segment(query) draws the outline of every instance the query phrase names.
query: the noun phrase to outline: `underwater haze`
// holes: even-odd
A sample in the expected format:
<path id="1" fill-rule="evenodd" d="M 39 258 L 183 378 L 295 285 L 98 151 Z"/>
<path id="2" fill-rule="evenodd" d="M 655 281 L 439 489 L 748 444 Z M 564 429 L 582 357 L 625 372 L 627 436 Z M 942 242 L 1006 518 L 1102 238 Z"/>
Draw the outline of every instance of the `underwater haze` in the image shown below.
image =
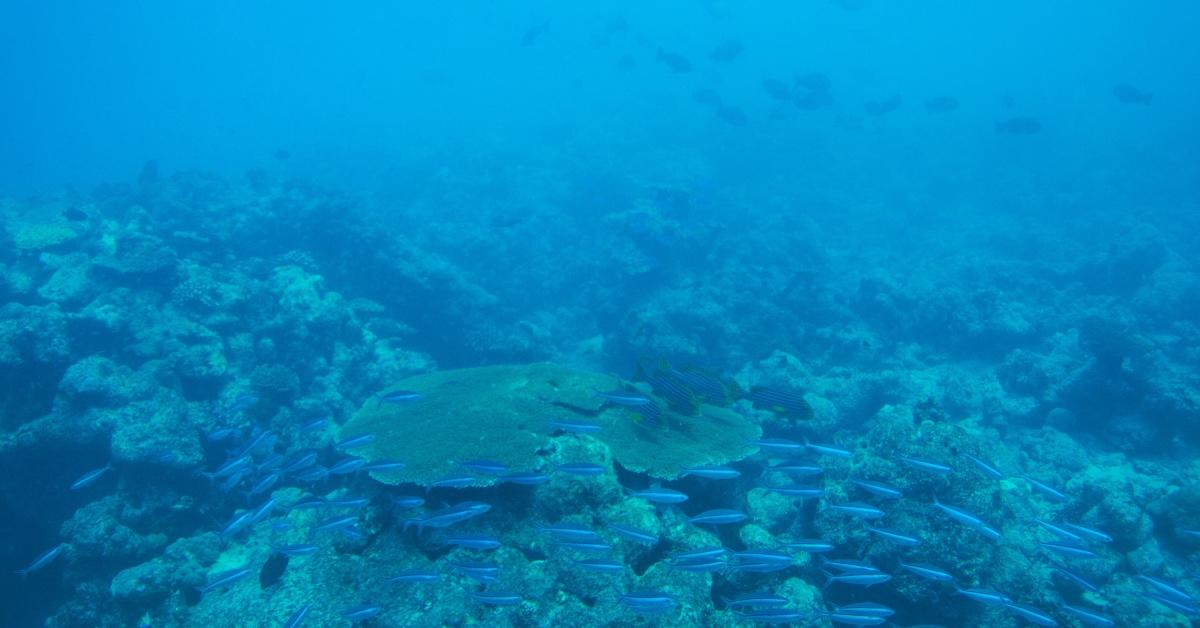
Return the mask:
<path id="1" fill-rule="evenodd" d="M 561 2 L 441 3 L 9 2 L 0 7 L 0 554 L 0 626 L 989 626 L 1190 626 L 1200 621 L 1200 52 L 1200 8 L 1189 2 L 900 2 L 888 0 Z"/>

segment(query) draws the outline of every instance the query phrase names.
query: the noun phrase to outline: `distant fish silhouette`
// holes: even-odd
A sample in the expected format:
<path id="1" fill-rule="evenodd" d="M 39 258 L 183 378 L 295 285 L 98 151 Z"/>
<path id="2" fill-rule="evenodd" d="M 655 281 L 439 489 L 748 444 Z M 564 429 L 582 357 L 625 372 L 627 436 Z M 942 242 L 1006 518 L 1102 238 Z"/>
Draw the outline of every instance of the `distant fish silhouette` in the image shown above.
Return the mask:
<path id="1" fill-rule="evenodd" d="M 1128 104 L 1140 104 L 1147 105 L 1151 104 L 1153 94 L 1143 91 L 1136 87 L 1127 83 L 1120 83 L 1113 87 L 1111 92 L 1118 101 Z"/>
<path id="2" fill-rule="evenodd" d="M 765 78 L 762 83 L 763 88 L 772 99 L 783 101 L 789 101 L 793 99 L 794 95 L 792 89 L 783 82 L 772 78 Z"/>
<path id="3" fill-rule="evenodd" d="M 274 158 L 281 161 L 286 160 L 290 158 L 290 151 L 281 148 L 276 150 L 273 154 Z"/>
<path id="4" fill-rule="evenodd" d="M 656 60 L 665 65 L 671 70 L 676 73 L 687 73 L 692 71 L 692 63 L 685 57 L 677 53 L 666 51 L 659 47 L 656 57 Z"/>
<path id="5" fill-rule="evenodd" d="M 552 19 L 548 19 L 540 24 L 529 28 L 522 36 L 520 41 L 521 47 L 527 47 L 532 45 L 546 33 L 550 28 Z"/>
<path id="6" fill-rule="evenodd" d="M 955 98 L 951 96 L 938 96 L 929 99 L 924 102 L 925 109 L 931 113 L 946 113 L 954 111 L 958 109 L 960 105 L 959 101 Z"/>
<path id="7" fill-rule="evenodd" d="M 1027 116 L 1018 116 L 1009 119 L 995 122 L 995 130 L 997 134 L 1006 133 L 1016 135 L 1028 135 L 1038 133 L 1041 129 L 1041 124 L 1037 119 Z"/>
<path id="8" fill-rule="evenodd" d="M 726 105 L 716 108 L 716 116 L 724 122 L 733 126 L 745 126 L 747 122 L 747 116 L 741 109 L 735 106 Z"/>
<path id="9" fill-rule="evenodd" d="M 897 94 L 886 100 L 876 101 L 867 101 L 864 106 L 867 113 L 874 116 L 881 116 L 892 112 L 898 109 L 902 103 L 902 97 Z"/>
<path id="10" fill-rule="evenodd" d="M 719 94 L 714 90 L 710 88 L 701 88 L 692 92 L 692 96 L 693 100 L 702 105 L 712 107 L 717 107 L 721 105 L 722 100 Z"/>
<path id="11" fill-rule="evenodd" d="M 730 39 L 719 44 L 710 52 L 709 57 L 711 60 L 721 62 L 729 62 L 740 56 L 744 49 L 744 45 L 739 41 L 734 39 Z"/>

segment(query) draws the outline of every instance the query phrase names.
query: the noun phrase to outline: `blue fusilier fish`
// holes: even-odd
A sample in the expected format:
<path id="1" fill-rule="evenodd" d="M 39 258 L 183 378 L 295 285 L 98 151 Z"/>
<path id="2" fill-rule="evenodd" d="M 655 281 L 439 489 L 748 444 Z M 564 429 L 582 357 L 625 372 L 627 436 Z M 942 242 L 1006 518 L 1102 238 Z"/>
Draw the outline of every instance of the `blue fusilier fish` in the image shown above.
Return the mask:
<path id="1" fill-rule="evenodd" d="M 810 618 L 813 614 L 797 609 L 779 607 L 781 608 L 766 608 L 735 612 L 738 617 L 755 623 L 776 624 L 795 624 Z"/>
<path id="2" fill-rule="evenodd" d="M 792 485 L 794 486 L 764 486 L 763 488 L 767 491 L 794 498 L 803 499 L 819 498 L 825 495 L 824 487 Z"/>
<path id="3" fill-rule="evenodd" d="M 445 543 L 451 545 L 468 549 L 488 551 L 496 549 L 501 546 L 500 540 L 493 536 L 477 534 L 463 534 L 449 537 L 445 539 Z"/>
<path id="4" fill-rule="evenodd" d="M 373 460 L 364 465 L 360 470 L 364 472 L 386 473 L 387 472 L 397 472 L 405 468 L 406 464 L 402 462 L 394 460 Z"/>
<path id="5" fill-rule="evenodd" d="M 1200 615 L 1200 608 L 1193 604 L 1179 601 L 1168 597 L 1152 593 L 1146 595 L 1146 598 L 1157 602 L 1185 616 L 1194 617 Z"/>
<path id="6" fill-rule="evenodd" d="M 777 415 L 800 419 L 810 419 L 813 414 L 812 408 L 799 390 L 787 388 L 774 388 L 762 386 L 752 386 L 745 397 L 752 402 L 755 408 L 769 411 Z"/>
<path id="7" fill-rule="evenodd" d="M 497 483 L 508 483 L 529 486 L 544 484 L 549 481 L 550 477 L 544 473 L 533 471 L 516 472 L 508 473 L 497 478 Z"/>
<path id="8" fill-rule="evenodd" d="M 980 587 L 974 588 L 962 589 L 956 586 L 955 589 L 957 593 L 976 601 L 987 604 L 998 605 L 1002 606 L 1014 602 L 1011 598 L 993 589 Z"/>
<path id="9" fill-rule="evenodd" d="M 417 508 L 425 504 L 425 499 L 419 496 L 400 495 L 391 497 L 391 501 L 396 508 L 403 509 L 412 509 Z"/>
<path id="10" fill-rule="evenodd" d="M 346 438 L 334 444 L 334 450 L 345 450 L 357 448 L 370 444 L 376 439 L 374 433 L 366 433 Z"/>
<path id="11" fill-rule="evenodd" d="M 24 568 L 14 572 L 23 580 L 30 574 L 38 571 L 50 564 L 61 555 L 67 545 L 60 543 L 40 554 Z"/>
<path id="12" fill-rule="evenodd" d="M 312 605 L 309 603 L 302 606 L 290 616 L 283 624 L 283 628 L 297 628 L 301 626 L 310 611 Z"/>
<path id="13" fill-rule="evenodd" d="M 700 466 L 696 467 L 685 467 L 680 478 L 691 476 L 717 480 L 735 479 L 741 475 L 739 471 L 731 467 L 721 466 Z"/>
<path id="14" fill-rule="evenodd" d="M 834 612 L 844 614 L 868 616 L 879 617 L 889 617 L 895 614 L 894 609 L 884 605 L 873 602 L 865 601 L 836 607 Z"/>
<path id="15" fill-rule="evenodd" d="M 1043 542 L 1038 545 L 1044 548 L 1055 553 L 1065 556 L 1077 558 L 1092 558 L 1097 556 L 1096 553 L 1085 547 L 1067 543 L 1047 542 Z"/>
<path id="16" fill-rule="evenodd" d="M 771 563 L 792 564 L 795 558 L 783 551 L 766 548 L 755 548 L 730 553 L 727 557 L 731 560 L 754 563 Z"/>
<path id="17" fill-rule="evenodd" d="M 794 541 L 786 542 L 781 544 L 788 549 L 803 551 L 811 554 L 831 552 L 835 548 L 833 544 L 823 540 L 817 539 L 802 539 Z"/>
<path id="18" fill-rule="evenodd" d="M 880 482 L 865 480 L 854 480 L 854 484 L 865 491 L 874 495 L 888 499 L 898 499 L 903 497 L 902 489 Z"/>
<path id="19" fill-rule="evenodd" d="M 1049 485 L 1033 478 L 1027 475 L 1022 475 L 1021 478 L 1025 480 L 1039 492 L 1052 501 L 1061 503 L 1069 501 L 1069 497 L 1060 491 Z"/>
<path id="20" fill-rule="evenodd" d="M 301 425 L 299 429 L 300 433 L 306 433 L 324 430 L 330 423 L 330 417 L 320 417 L 311 420 Z"/>
<path id="21" fill-rule="evenodd" d="M 252 455 L 258 450 L 270 450 L 278 439 L 270 430 L 260 431 L 256 431 L 250 440 L 245 443 L 231 452 L 232 456 Z"/>
<path id="22" fill-rule="evenodd" d="M 591 422 L 579 420 L 563 419 L 548 422 L 549 427 L 554 430 L 580 434 L 592 434 L 601 431 L 602 427 L 601 425 Z"/>
<path id="23" fill-rule="evenodd" d="M 1087 625 L 1112 627 L 1116 625 L 1115 621 L 1110 618 L 1092 610 L 1070 605 L 1062 602 L 1059 606 L 1082 623 Z"/>
<path id="24" fill-rule="evenodd" d="M 411 403 L 421 399 L 422 395 L 418 392 L 405 390 L 397 390 L 381 394 L 377 398 L 377 402 L 376 407 L 378 408 L 381 404 L 386 403 L 395 405 Z"/>
<path id="25" fill-rule="evenodd" d="M 344 475 L 359 472 L 366 466 L 367 462 L 366 458 L 352 457 L 346 457 L 334 463 L 328 470 L 328 475 Z"/>
<path id="26" fill-rule="evenodd" d="M 248 528 L 252 522 L 253 513 L 250 511 L 239 511 L 233 515 L 223 527 L 219 534 L 223 540 L 227 540 L 236 536 L 244 530 Z"/>
<path id="27" fill-rule="evenodd" d="M 625 570 L 625 565 L 621 562 L 616 560 L 604 558 L 592 558 L 588 559 L 577 559 L 572 562 L 579 570 L 596 573 L 613 574 L 622 574 Z"/>
<path id="28" fill-rule="evenodd" d="M 712 573 L 724 571 L 728 568 L 728 563 L 722 559 L 708 558 L 710 559 L 680 560 L 671 560 L 668 564 L 668 572 L 679 571 L 690 573 Z"/>
<path id="29" fill-rule="evenodd" d="M 246 578 L 251 572 L 250 567 L 243 567 L 219 573 L 211 577 L 205 585 L 197 588 L 197 590 L 202 596 L 213 590 L 227 588 Z"/>
<path id="30" fill-rule="evenodd" d="M 914 534 L 893 529 L 868 526 L 867 529 L 871 532 L 881 537 L 905 546 L 916 546 L 921 544 L 921 539 Z"/>
<path id="31" fill-rule="evenodd" d="M 449 561 L 449 566 L 458 571 L 464 575 L 481 582 L 492 582 L 498 579 L 500 570 L 499 564 L 468 561 Z"/>
<path id="32" fill-rule="evenodd" d="M 310 530 L 310 534 L 314 534 L 322 532 L 338 530 L 353 527 L 357 522 L 357 516 L 348 516 L 339 515 L 325 518 Z"/>
<path id="33" fill-rule="evenodd" d="M 824 470 L 822 467 L 812 464 L 797 462 L 789 462 L 780 464 L 769 468 L 769 470 L 795 476 L 806 477 L 814 476 L 823 474 Z"/>
<path id="34" fill-rule="evenodd" d="M 553 466 L 558 471 L 572 475 L 587 477 L 592 477 L 601 475 L 605 473 L 607 468 L 600 464 L 581 462 L 569 462 Z"/>
<path id="35" fill-rule="evenodd" d="M 260 400 L 257 395 L 250 393 L 238 393 L 225 409 L 225 414 L 230 415 L 242 412 L 254 406 Z"/>
<path id="36" fill-rule="evenodd" d="M 846 448 L 831 444 L 825 443 L 811 443 L 806 440 L 804 444 L 805 448 L 823 456 L 838 458 L 849 458 L 853 455 L 852 451 Z"/>
<path id="37" fill-rule="evenodd" d="M 983 520 L 962 508 L 946 505 L 941 503 L 935 495 L 934 500 L 934 506 L 949 517 L 962 524 L 972 528 L 978 528 L 984 525 Z"/>
<path id="38" fill-rule="evenodd" d="M 951 466 L 942 462 L 926 458 L 913 456 L 902 456 L 900 459 L 903 463 L 914 468 L 939 475 L 945 475 L 950 473 L 954 470 Z"/>
<path id="39" fill-rule="evenodd" d="M 71 490 L 80 490 L 92 484 L 112 469 L 111 463 L 104 466 L 87 472 L 77 479 L 70 487 Z"/>
<path id="40" fill-rule="evenodd" d="M 273 548 L 274 553 L 290 557 L 305 556 L 311 555 L 315 553 L 319 550 L 318 546 L 310 544 L 293 544 L 280 546 Z"/>
<path id="41" fill-rule="evenodd" d="M 1112 537 L 1102 531 L 1076 524 L 1068 523 L 1063 523 L 1064 527 L 1085 538 L 1089 541 L 1107 544 L 1113 541 Z"/>
<path id="42" fill-rule="evenodd" d="M 877 616 L 840 612 L 836 610 L 821 613 L 819 616 L 829 620 L 832 623 L 846 625 L 853 625 L 864 626 L 881 625 L 887 622 L 886 618 Z"/>
<path id="43" fill-rule="evenodd" d="M 731 509 L 713 509 L 703 512 L 688 519 L 689 523 L 696 525 L 725 525 L 741 523 L 748 518 L 745 514 L 739 511 Z"/>
<path id="44" fill-rule="evenodd" d="M 648 489 L 637 491 L 628 490 L 631 496 L 640 498 L 653 503 L 668 504 L 677 504 L 688 500 L 688 495 L 675 490 L 658 487 L 652 487 Z"/>
<path id="45" fill-rule="evenodd" d="M 382 612 L 382 607 L 376 604 L 370 603 L 364 603 L 359 605 L 346 609 L 341 613 L 341 618 L 354 622 L 364 621 L 377 616 Z"/>
<path id="46" fill-rule="evenodd" d="M 326 467 L 319 465 L 313 465 L 298 472 L 293 476 L 296 481 L 300 482 L 309 483 L 321 481 L 328 477 L 329 471 Z"/>
<path id="47" fill-rule="evenodd" d="M 880 569 L 868 561 L 860 559 L 842 558 L 837 558 L 827 559 L 822 557 L 821 564 L 823 570 L 833 570 L 842 573 L 880 573 Z"/>
<path id="48" fill-rule="evenodd" d="M 430 489 L 435 488 L 447 488 L 460 489 L 474 486 L 476 483 L 476 478 L 470 475 L 461 474 L 457 475 L 450 475 L 432 482 L 428 486 Z"/>
<path id="49" fill-rule="evenodd" d="M 756 447 L 768 453 L 793 454 L 797 453 L 805 449 L 805 444 L 791 440 L 782 438 L 764 438 L 751 441 L 747 445 Z"/>
<path id="50" fill-rule="evenodd" d="M 663 592 L 647 590 L 640 590 L 626 593 L 620 596 L 619 600 L 622 605 L 635 612 L 646 614 L 666 613 L 674 609 L 678 604 L 675 598 Z"/>
<path id="51" fill-rule="evenodd" d="M 952 574 L 947 570 L 937 566 L 925 563 L 906 563 L 902 562 L 898 565 L 903 569 L 919 576 L 930 580 L 942 582 L 953 582 L 954 578 Z"/>
<path id="52" fill-rule="evenodd" d="M 509 470 L 508 466 L 499 462 L 488 460 L 473 460 L 469 461 L 462 461 L 456 462 L 457 465 L 473 472 L 493 475 L 497 475 L 505 473 Z"/>
<path id="53" fill-rule="evenodd" d="M 557 542 L 558 546 L 564 548 L 586 553 L 606 553 L 613 549 L 612 545 L 602 540 L 586 541 L 562 540 Z"/>
<path id="54" fill-rule="evenodd" d="M 1058 525 L 1039 519 L 1032 520 L 1042 528 L 1057 536 L 1061 539 L 1073 543 L 1083 543 L 1082 537 L 1067 529 Z"/>
<path id="55" fill-rule="evenodd" d="M 1000 480 L 1005 478 L 1004 474 L 996 466 L 981 458 L 967 454 L 963 455 L 976 466 L 975 467 L 985 475 L 994 480 Z"/>
<path id="56" fill-rule="evenodd" d="M 477 602 L 487 606 L 514 606 L 519 604 L 524 600 L 519 594 L 509 591 L 472 591 L 469 595 Z"/>
<path id="57" fill-rule="evenodd" d="M 428 583 L 440 581 L 440 575 L 432 570 L 424 569 L 415 568 L 404 570 L 389 578 L 387 582 L 400 583 Z"/>
<path id="58" fill-rule="evenodd" d="M 1019 603 L 1008 603 L 1003 606 L 1009 611 L 1036 625 L 1050 627 L 1058 626 L 1058 622 L 1051 617 L 1050 615 L 1039 609 L 1030 605 Z"/>
<path id="59" fill-rule="evenodd" d="M 302 451 L 288 456 L 284 461 L 283 465 L 279 472 L 289 475 L 296 473 L 314 465 L 318 458 L 318 453 L 314 451 Z"/>
<path id="60" fill-rule="evenodd" d="M 231 427 L 224 427 L 213 430 L 205 435 L 206 440 L 214 443 L 223 441 L 227 439 L 237 432 L 239 428 Z"/>
<path id="61" fill-rule="evenodd" d="M 835 575 L 826 573 L 826 580 L 823 586 L 824 589 L 835 583 L 842 583 L 851 585 L 868 587 L 889 581 L 891 577 L 889 574 L 879 572 L 875 573 L 848 573 Z"/>
<path id="62" fill-rule="evenodd" d="M 536 528 L 540 533 L 547 534 L 558 540 L 575 541 L 599 541 L 603 539 L 591 528 L 583 524 L 565 521 Z"/>
<path id="63" fill-rule="evenodd" d="M 722 600 L 728 608 L 734 609 L 751 608 L 769 608 L 785 606 L 788 602 L 787 597 L 770 592 L 754 592 L 738 595 L 737 597 L 731 598 L 722 596 Z"/>
<path id="64" fill-rule="evenodd" d="M 874 519 L 884 516 L 884 511 L 872 505 L 862 502 L 850 502 L 842 504 L 830 504 L 827 509 L 863 519 Z"/>
<path id="65" fill-rule="evenodd" d="M 407 529 L 409 525 L 415 525 L 419 531 L 429 528 L 444 528 L 482 514 L 490 509 L 489 505 L 478 502 L 465 502 L 441 509 L 417 518 L 406 520 L 401 529 Z"/>
<path id="66" fill-rule="evenodd" d="M 1181 589 L 1177 586 L 1162 580 L 1148 576 L 1142 575 L 1136 576 L 1143 581 L 1151 585 L 1157 592 L 1163 596 L 1176 601 L 1188 604 L 1192 604 L 1196 601 L 1192 596 Z"/>
<path id="67" fill-rule="evenodd" d="M 1055 573 L 1085 590 L 1095 593 L 1099 593 L 1099 588 L 1086 579 L 1076 574 L 1061 567 L 1053 567 L 1053 573 Z"/>
<path id="68" fill-rule="evenodd" d="M 670 556 L 671 560 L 681 562 L 687 562 L 705 560 L 722 560 L 727 556 L 729 552 L 726 548 L 717 546 L 707 546 L 676 553 Z"/>
<path id="69" fill-rule="evenodd" d="M 614 522 L 607 522 L 606 526 L 623 538 L 645 545 L 654 545 L 658 543 L 659 537 L 653 533 L 642 529 Z"/>

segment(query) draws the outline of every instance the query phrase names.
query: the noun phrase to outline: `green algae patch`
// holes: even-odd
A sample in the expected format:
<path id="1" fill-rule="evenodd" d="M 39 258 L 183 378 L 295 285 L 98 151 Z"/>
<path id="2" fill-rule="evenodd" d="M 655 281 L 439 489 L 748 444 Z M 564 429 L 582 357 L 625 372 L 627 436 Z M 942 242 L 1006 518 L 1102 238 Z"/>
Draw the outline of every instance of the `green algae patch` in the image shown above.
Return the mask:
<path id="1" fill-rule="evenodd" d="M 462 470 L 455 462 L 484 459 L 502 462 L 515 471 L 549 468 L 544 459 L 552 444 L 552 420 L 587 420 L 603 427 L 594 437 L 609 447 L 614 459 L 628 469 L 663 478 L 676 477 L 685 466 L 722 463 L 740 459 L 752 452 L 744 443 L 759 436 L 759 429 L 734 412 L 704 405 L 698 417 L 683 417 L 667 412 L 664 426 L 650 427 L 637 422 L 635 415 L 620 407 L 606 406 L 595 391 L 615 388 L 619 381 L 612 376 L 571 369 L 547 362 L 522 365 L 491 366 L 429 373 L 403 379 L 384 391 L 407 390 L 418 392 L 422 398 L 410 402 L 382 403 L 371 397 L 341 430 L 342 438 L 372 432 L 376 439 L 355 452 L 371 460 L 399 460 L 407 465 L 402 471 L 371 473 L 375 479 L 388 484 L 411 482 L 425 485 Z"/>

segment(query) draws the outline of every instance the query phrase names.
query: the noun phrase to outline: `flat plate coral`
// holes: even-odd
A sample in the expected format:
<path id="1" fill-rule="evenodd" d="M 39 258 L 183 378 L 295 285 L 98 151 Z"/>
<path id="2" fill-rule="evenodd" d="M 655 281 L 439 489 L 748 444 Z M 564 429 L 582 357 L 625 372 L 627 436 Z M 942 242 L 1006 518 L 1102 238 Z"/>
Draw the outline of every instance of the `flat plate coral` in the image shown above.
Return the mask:
<path id="1" fill-rule="evenodd" d="M 494 366 L 429 373 L 407 378 L 382 392 L 402 390 L 418 392 L 421 398 L 396 404 L 370 397 L 342 430 L 343 435 L 374 433 L 376 438 L 356 454 L 372 459 L 400 460 L 407 464 L 403 470 L 373 473 L 374 478 L 389 484 L 412 482 L 426 485 L 461 469 L 455 462 L 481 459 L 499 461 L 514 470 L 538 470 L 540 454 L 551 443 L 554 420 L 583 418 L 603 427 L 594 437 L 608 446 L 614 458 L 627 469 L 663 478 L 677 477 L 685 467 L 707 464 L 721 464 L 743 458 L 754 452 L 745 443 L 760 436 L 759 428 L 736 413 L 722 408 L 703 405 L 698 416 L 687 417 L 668 412 L 663 426 L 653 428 L 640 424 L 628 409 L 605 404 L 595 391 L 612 389 L 619 385 L 615 377 L 571 369 L 548 363 Z"/>

